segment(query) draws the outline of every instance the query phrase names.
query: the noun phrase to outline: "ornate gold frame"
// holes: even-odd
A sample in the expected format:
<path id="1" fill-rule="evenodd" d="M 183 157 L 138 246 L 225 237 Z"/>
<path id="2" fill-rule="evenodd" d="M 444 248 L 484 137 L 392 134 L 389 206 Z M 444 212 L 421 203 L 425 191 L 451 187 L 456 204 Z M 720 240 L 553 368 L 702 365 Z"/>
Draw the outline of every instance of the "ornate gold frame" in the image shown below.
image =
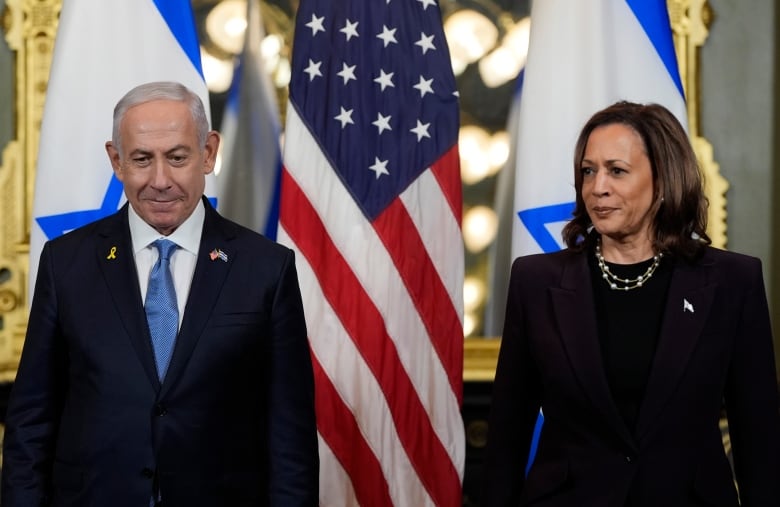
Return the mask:
<path id="1" fill-rule="evenodd" d="M 39 132 L 58 19 L 62 0 L 7 0 L 2 17 L 2 26 L 6 42 L 15 53 L 15 109 L 16 137 L 3 149 L 0 179 L 0 381 L 13 379 L 18 363 L 27 323 L 27 289 L 29 242 L 32 213 L 32 201 Z M 714 160 L 710 143 L 701 136 L 699 125 L 699 51 L 707 37 L 713 14 L 706 0 L 667 0 L 679 63 L 688 102 L 689 130 L 706 179 L 706 188 L 710 201 L 710 234 L 716 246 L 726 246 L 726 192 L 728 184 L 719 172 L 719 166 Z M 465 379 L 469 381 L 492 380 L 500 340 L 468 339 L 465 344 Z"/>

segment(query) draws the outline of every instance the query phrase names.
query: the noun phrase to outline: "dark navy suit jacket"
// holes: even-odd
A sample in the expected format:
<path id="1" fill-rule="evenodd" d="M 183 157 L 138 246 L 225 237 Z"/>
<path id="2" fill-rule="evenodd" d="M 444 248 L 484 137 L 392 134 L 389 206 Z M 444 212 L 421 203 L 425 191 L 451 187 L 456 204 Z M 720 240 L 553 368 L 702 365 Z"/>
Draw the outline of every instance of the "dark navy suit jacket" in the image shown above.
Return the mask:
<path id="1" fill-rule="evenodd" d="M 126 206 L 117 213 L 47 243 L 43 249 L 24 349 L 8 410 L 3 457 L 2 501 L 4 506 L 148 506 L 154 489 L 159 487 L 165 506 L 318 505 L 318 464 L 312 369 L 293 252 L 219 216 L 204 198 L 206 214 L 193 280 L 169 369 L 162 385 L 158 380 L 133 255 Z M 228 260 L 208 255 L 215 249 L 223 250 Z"/>
<path id="2" fill-rule="evenodd" d="M 484 506 L 531 505 L 535 506 L 624 507 L 630 495 L 640 506 L 737 506 L 737 495 L 729 462 L 723 448 L 719 419 L 725 401 L 729 423 L 736 477 L 743 507 L 780 507 L 780 417 L 770 323 L 760 264 L 757 259 L 708 247 L 701 259 L 691 264 L 679 261 L 674 266 L 655 356 L 635 431 L 629 431 L 611 397 L 601 355 L 591 281 L 585 253 L 565 251 L 516 259 L 512 269 L 504 331 L 494 387 L 485 466 Z M 524 474 L 534 423 L 542 406 L 545 418 L 536 456 L 527 478 Z"/>

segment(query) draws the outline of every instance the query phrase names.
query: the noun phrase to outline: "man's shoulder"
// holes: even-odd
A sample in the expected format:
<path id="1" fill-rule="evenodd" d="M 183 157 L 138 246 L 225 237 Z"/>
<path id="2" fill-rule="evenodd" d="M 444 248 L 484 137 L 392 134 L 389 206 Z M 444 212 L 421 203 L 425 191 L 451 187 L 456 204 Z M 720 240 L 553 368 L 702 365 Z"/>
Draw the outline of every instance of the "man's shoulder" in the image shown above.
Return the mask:
<path id="1" fill-rule="evenodd" d="M 216 226 L 223 229 L 229 235 L 233 237 L 233 241 L 243 249 L 247 249 L 259 254 L 283 257 L 290 255 L 291 251 L 289 248 L 271 239 L 258 232 L 248 228 L 221 215 L 215 212 L 214 214 Z"/>

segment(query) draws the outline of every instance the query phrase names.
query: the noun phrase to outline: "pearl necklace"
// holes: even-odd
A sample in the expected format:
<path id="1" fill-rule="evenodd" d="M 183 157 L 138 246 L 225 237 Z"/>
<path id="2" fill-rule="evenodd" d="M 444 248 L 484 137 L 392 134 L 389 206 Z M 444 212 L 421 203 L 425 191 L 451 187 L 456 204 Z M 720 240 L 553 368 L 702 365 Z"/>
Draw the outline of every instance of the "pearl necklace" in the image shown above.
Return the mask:
<path id="1" fill-rule="evenodd" d="M 627 278 L 623 279 L 613 274 L 607 265 L 604 258 L 601 253 L 600 240 L 596 244 L 595 254 L 602 274 L 602 278 L 609 284 L 610 289 L 615 290 L 621 290 L 626 291 L 642 287 L 645 282 L 652 277 L 660 263 L 663 253 L 654 254 L 653 262 L 644 273 L 637 277 L 632 279 Z"/>

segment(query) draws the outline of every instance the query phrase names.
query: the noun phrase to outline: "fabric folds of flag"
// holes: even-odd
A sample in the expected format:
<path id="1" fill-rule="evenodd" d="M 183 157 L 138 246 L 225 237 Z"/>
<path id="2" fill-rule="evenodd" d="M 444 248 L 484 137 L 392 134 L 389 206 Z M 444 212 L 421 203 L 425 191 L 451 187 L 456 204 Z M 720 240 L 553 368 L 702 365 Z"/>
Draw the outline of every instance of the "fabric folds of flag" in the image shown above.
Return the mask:
<path id="1" fill-rule="evenodd" d="M 675 54 L 666 0 L 543 0 L 532 4 L 529 52 L 521 95 L 517 142 L 516 177 L 514 200 L 517 213 L 513 230 L 512 257 L 532 253 L 553 251 L 561 248 L 560 232 L 565 222 L 570 219 L 574 204 L 572 155 L 579 130 L 593 113 L 618 100 L 659 103 L 671 110 L 683 124 L 687 125 L 686 107 Z"/>
<path id="2" fill-rule="evenodd" d="M 200 52 L 190 0 L 64 0 L 60 16 L 42 121 L 36 174 L 30 244 L 29 299 L 33 291 L 40 252 L 45 241 L 116 211 L 123 200 L 121 184 L 114 176 L 103 145 L 111 138 L 113 106 L 132 87 L 149 81 L 168 80 L 180 82 L 198 94 L 209 112 L 208 92 L 201 70 Z M 212 196 L 213 178 L 208 177 L 206 192 Z"/>
<path id="3" fill-rule="evenodd" d="M 465 443 L 459 408 L 462 396 L 463 314 L 462 290 L 464 266 L 461 230 L 461 189 L 457 141 L 459 123 L 457 94 L 438 6 L 434 0 L 374 2 L 367 8 L 364 1 L 303 0 L 298 9 L 285 137 L 279 240 L 295 250 L 314 365 L 321 466 L 321 505 L 460 506 Z"/>
<path id="4" fill-rule="evenodd" d="M 222 166 L 216 179 L 220 204 L 220 212 L 225 216 L 272 239 L 276 239 L 276 233 L 278 224 L 279 188 L 281 169 L 281 154 L 279 142 L 280 130 L 279 112 L 273 86 L 263 64 L 261 45 L 264 36 L 258 0 L 248 0 L 247 5 L 247 28 L 245 41 L 234 76 L 221 126 L 222 140 Z"/>

